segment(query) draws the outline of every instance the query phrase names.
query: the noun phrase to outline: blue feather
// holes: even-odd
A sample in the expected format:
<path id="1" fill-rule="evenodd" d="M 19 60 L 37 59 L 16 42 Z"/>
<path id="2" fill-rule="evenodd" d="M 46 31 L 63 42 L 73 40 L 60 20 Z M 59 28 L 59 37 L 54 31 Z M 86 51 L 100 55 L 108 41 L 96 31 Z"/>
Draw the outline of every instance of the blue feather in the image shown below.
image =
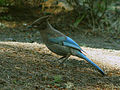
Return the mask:
<path id="1" fill-rule="evenodd" d="M 91 64 L 99 70 L 97 71 L 101 71 L 99 72 L 104 75 L 105 74 L 103 70 L 102 72 L 102 69 L 93 62 L 82 53 L 78 51 L 74 52 L 76 53 L 76 57 L 77 56 L 84 59 Z"/>
<path id="2" fill-rule="evenodd" d="M 77 49 L 81 51 L 83 51 L 77 43 L 70 38 L 71 37 L 66 36 L 66 40 L 62 43 L 66 46 L 71 47 Z"/>

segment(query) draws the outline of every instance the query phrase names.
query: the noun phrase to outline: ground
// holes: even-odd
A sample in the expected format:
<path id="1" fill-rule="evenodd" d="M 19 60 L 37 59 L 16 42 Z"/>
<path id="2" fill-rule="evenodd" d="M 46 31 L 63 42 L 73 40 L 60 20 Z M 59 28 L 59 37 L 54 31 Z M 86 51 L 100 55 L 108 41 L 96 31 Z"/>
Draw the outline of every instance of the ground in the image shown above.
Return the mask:
<path id="1" fill-rule="evenodd" d="M 80 58 L 71 56 L 63 65 L 64 66 L 59 66 L 58 67 L 59 63 L 58 61 L 53 62 L 53 60 L 56 60 L 61 57 L 57 55 L 48 50 L 46 46 L 41 42 L 40 33 L 39 31 L 35 30 L 28 31 L 24 30 L 26 26 L 28 23 L 24 22 L 24 21 L 14 28 L 13 29 L 15 22 L 9 22 L 3 21 L 3 23 L 8 27 L 2 27 L 0 30 L 0 84 L 0 89 L 3 90 L 9 90 L 13 89 L 18 90 L 39 90 L 43 89 L 48 90 L 66 90 L 70 89 L 77 90 L 87 90 L 85 89 L 94 90 L 102 90 L 100 89 L 109 90 L 119 90 L 120 88 L 120 40 L 97 36 L 87 35 L 81 34 L 80 31 L 65 31 L 65 27 L 63 31 L 60 30 L 60 31 L 74 39 L 81 47 L 81 48 L 87 52 L 87 56 L 99 66 L 107 74 L 103 77 L 97 70 L 84 60 Z"/>

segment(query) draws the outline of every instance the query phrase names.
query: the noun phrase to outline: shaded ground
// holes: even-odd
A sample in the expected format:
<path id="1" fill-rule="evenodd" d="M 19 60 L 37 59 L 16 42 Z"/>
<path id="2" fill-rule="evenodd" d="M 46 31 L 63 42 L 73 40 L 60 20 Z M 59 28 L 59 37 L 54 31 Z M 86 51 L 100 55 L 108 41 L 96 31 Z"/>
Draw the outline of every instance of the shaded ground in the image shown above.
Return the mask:
<path id="1" fill-rule="evenodd" d="M 101 37 L 89 35 L 89 36 L 80 33 L 80 31 L 72 31 L 74 30 L 65 31 L 65 29 L 70 29 L 66 27 L 61 30 L 61 29 L 65 25 L 61 26 L 59 25 L 63 25 L 59 23 L 55 25 L 60 31 L 73 38 L 88 54 L 87 56 L 91 59 L 105 71 L 107 75 L 103 76 L 89 64 L 85 61 L 82 59 L 75 57 L 70 57 L 68 61 L 62 66 L 58 67 L 59 62 L 52 62 L 52 60 L 55 60 L 61 57 L 49 51 L 41 42 L 40 36 L 40 32 L 35 30 L 32 30 L 28 32 L 24 30 L 26 25 L 28 21 L 18 22 L 17 23 L 18 26 L 16 26 L 16 21 L 14 22 L 6 22 L 2 21 L 7 25 L 8 28 L 4 28 L 0 29 L 0 83 L 0 89 L 3 90 L 15 89 L 16 90 L 38 90 L 42 89 L 49 90 L 53 89 L 57 90 L 59 89 L 63 90 L 67 88 L 82 90 L 87 89 L 91 90 L 108 89 L 114 89 L 119 90 L 120 88 L 120 40 L 118 39 L 113 39 L 109 37 Z"/>

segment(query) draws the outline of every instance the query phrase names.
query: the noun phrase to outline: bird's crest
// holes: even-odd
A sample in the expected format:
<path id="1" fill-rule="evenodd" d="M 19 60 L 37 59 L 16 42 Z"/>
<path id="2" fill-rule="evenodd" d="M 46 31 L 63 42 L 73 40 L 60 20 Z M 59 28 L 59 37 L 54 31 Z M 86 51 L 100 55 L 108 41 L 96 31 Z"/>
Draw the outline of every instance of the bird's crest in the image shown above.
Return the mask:
<path id="1" fill-rule="evenodd" d="M 51 16 L 49 15 L 41 17 L 34 21 L 31 25 L 33 25 L 38 22 L 43 21 L 49 18 Z"/>
<path id="2" fill-rule="evenodd" d="M 30 25 L 26 28 L 30 28 L 33 27 L 33 26 L 38 24 L 38 25 L 42 22 L 46 20 L 50 17 L 52 16 L 50 15 L 46 15 L 48 16 L 44 16 L 37 19 Z"/>

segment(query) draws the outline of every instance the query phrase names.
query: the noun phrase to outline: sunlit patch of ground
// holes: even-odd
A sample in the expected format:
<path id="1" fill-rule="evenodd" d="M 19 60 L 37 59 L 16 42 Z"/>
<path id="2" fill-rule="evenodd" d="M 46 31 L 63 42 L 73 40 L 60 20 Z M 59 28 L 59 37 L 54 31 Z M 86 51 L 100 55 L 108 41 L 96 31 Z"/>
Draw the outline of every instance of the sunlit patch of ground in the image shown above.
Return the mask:
<path id="1" fill-rule="evenodd" d="M 120 69 L 120 50 L 114 50 L 100 49 L 90 48 L 86 48 L 86 50 L 91 58 L 93 58 L 93 61 L 95 58 L 95 61 L 100 63 L 106 67 L 107 68 L 116 69 Z"/>
<path id="2" fill-rule="evenodd" d="M 61 57 L 57 55 L 48 50 L 45 45 L 36 43 L 32 43 L 12 42 L 0 42 L 0 77 L 0 89 L 13 89 L 13 88 L 17 90 L 20 89 L 24 90 L 29 89 L 35 90 L 35 89 L 39 90 L 40 89 L 53 89 L 51 88 L 62 89 L 68 88 L 75 89 L 114 89 L 120 89 L 120 50 L 116 50 L 98 49 L 85 47 L 81 47 L 89 54 L 87 56 L 91 59 L 98 65 L 106 72 L 106 76 L 103 76 L 89 64 L 84 60 L 76 57 L 71 56 L 63 66 L 58 67 L 59 62 L 52 62 L 52 60 L 56 60 Z"/>

